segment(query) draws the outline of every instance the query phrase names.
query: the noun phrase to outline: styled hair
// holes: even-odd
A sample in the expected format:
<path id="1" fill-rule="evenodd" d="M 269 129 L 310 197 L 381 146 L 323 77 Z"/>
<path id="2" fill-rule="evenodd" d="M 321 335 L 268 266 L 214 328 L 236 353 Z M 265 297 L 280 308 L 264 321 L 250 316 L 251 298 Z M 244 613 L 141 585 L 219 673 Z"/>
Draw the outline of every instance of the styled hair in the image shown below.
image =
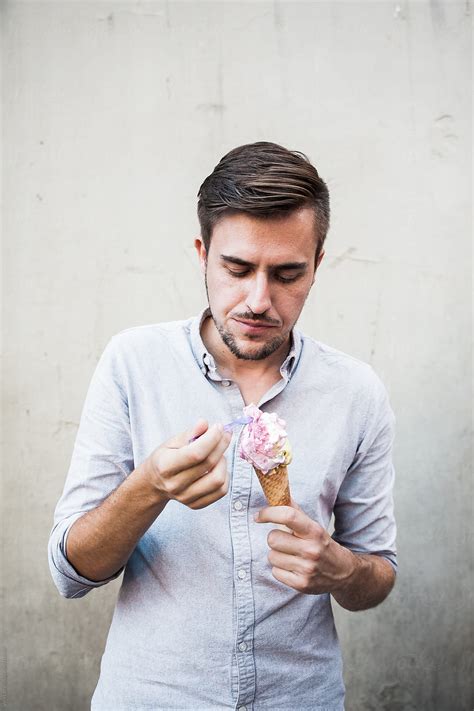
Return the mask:
<path id="1" fill-rule="evenodd" d="M 204 246 L 208 251 L 214 226 L 225 216 L 243 212 L 260 218 L 274 218 L 286 216 L 302 207 L 311 207 L 314 211 L 318 243 L 317 248 L 317 257 L 321 251 L 329 226 L 330 212 L 328 188 L 306 156 L 298 151 L 291 151 L 277 144 L 269 142 L 256 142 L 235 148 L 224 156 L 202 184 L 198 192 L 198 205 L 197 210 Z"/>

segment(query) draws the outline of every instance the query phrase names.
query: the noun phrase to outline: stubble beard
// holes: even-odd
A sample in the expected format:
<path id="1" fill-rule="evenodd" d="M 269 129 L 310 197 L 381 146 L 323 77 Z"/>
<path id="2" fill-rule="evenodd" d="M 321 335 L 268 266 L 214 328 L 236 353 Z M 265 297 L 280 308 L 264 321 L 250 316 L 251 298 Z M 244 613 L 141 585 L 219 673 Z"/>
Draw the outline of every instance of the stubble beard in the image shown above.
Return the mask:
<path id="1" fill-rule="evenodd" d="M 223 326 L 216 321 L 211 310 L 211 315 L 217 330 L 225 344 L 233 355 L 239 359 L 250 361 L 257 361 L 264 360 L 275 352 L 286 341 L 286 336 L 281 335 L 272 339 L 255 351 L 243 351 L 237 343 L 235 338 L 231 332 L 226 330 Z"/>

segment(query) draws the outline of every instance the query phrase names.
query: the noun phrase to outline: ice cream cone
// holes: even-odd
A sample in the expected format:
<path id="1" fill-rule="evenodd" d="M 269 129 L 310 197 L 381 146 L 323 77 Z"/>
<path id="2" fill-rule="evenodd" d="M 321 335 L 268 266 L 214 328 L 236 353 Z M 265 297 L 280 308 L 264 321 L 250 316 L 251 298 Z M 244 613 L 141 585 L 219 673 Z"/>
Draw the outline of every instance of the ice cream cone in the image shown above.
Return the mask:
<path id="1" fill-rule="evenodd" d="M 282 464 L 266 474 L 258 469 L 254 467 L 256 473 L 268 502 L 269 506 L 291 506 L 291 501 L 288 474 L 288 469 L 286 464 Z"/>

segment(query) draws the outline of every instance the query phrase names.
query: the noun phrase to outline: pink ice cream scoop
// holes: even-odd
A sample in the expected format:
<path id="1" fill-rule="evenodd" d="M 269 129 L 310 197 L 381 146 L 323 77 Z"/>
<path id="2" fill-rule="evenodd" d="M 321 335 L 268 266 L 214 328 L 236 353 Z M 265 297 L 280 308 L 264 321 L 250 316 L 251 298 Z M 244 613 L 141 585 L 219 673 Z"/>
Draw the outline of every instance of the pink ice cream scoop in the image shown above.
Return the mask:
<path id="1" fill-rule="evenodd" d="M 251 463 L 255 468 L 266 474 L 277 468 L 282 464 L 288 465 L 291 460 L 291 450 L 285 428 L 287 423 L 275 413 L 263 412 L 253 404 L 244 408 L 244 415 L 252 418 L 250 423 L 243 430 L 240 443 L 240 457 Z"/>

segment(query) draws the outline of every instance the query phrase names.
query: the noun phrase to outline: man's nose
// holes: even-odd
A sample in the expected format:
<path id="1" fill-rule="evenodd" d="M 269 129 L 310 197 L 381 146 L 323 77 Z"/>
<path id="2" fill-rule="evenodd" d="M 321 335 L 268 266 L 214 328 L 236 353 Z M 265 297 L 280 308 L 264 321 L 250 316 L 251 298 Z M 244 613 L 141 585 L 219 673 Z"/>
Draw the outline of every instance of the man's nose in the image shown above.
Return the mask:
<path id="1" fill-rule="evenodd" d="M 263 273 L 259 274 L 256 274 L 247 297 L 247 305 L 254 314 L 262 314 L 270 309 L 271 305 L 271 299 L 269 283 L 267 275 Z"/>

